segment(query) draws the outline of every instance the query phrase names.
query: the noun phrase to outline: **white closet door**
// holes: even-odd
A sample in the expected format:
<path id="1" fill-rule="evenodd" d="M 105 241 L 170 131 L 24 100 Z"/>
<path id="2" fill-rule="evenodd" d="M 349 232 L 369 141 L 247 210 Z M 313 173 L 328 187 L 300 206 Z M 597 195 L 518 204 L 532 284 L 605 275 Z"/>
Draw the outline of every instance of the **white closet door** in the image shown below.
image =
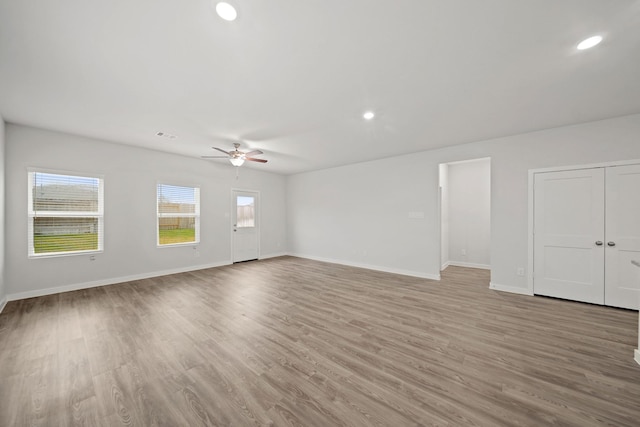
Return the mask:
<path id="1" fill-rule="evenodd" d="M 534 293 L 554 297 L 599 304 L 604 304 L 604 219 L 604 168 L 588 169 L 535 174 L 534 191 Z"/>
<path id="2" fill-rule="evenodd" d="M 631 260 L 640 260 L 640 165 L 631 165 L 606 168 L 606 198 L 605 295 L 605 305 L 634 309 L 640 309 L 640 285 L 637 279 L 637 268 L 631 264 Z"/>

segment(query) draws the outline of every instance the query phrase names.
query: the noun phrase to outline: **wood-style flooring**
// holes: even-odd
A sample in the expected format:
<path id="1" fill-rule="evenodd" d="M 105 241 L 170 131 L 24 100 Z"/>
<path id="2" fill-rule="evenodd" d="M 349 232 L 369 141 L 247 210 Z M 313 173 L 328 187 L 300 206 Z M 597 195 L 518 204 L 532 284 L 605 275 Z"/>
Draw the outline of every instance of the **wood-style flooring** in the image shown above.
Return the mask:
<path id="1" fill-rule="evenodd" d="M 415 426 L 419 425 L 542 426 L 552 425 L 595 426 L 640 426 L 640 367 L 632 359 L 637 342 L 637 312 L 544 298 L 502 293 L 488 289 L 489 272 L 449 266 L 439 282 L 289 257 L 284 257 L 10 302 L 0 316 L 0 426 L 189 426 L 212 425 L 237 426 Z"/>

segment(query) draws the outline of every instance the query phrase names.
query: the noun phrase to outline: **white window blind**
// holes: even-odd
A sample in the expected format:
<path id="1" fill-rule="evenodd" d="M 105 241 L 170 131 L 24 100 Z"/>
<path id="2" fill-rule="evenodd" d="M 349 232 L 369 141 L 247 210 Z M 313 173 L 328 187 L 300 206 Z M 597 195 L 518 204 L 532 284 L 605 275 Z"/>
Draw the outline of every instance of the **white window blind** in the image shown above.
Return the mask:
<path id="1" fill-rule="evenodd" d="M 157 240 L 159 246 L 198 243 L 199 239 L 200 209 L 200 192 L 198 187 L 188 187 L 163 184 L 158 184 L 157 191 Z"/>
<path id="2" fill-rule="evenodd" d="M 30 170 L 28 174 L 28 244 L 29 256 L 48 256 L 103 251 L 103 178 L 62 174 Z"/>

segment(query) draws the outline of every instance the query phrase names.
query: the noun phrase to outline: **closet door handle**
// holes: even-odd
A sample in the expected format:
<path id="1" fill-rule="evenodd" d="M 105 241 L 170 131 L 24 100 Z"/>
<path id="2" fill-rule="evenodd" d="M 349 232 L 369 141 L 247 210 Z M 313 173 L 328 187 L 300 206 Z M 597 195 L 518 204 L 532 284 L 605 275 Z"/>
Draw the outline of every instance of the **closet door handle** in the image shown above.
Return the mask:
<path id="1" fill-rule="evenodd" d="M 603 244 L 603 242 L 601 241 L 597 241 L 594 243 L 598 246 L 602 246 Z"/>
<path id="2" fill-rule="evenodd" d="M 610 240 L 607 244 L 607 245 L 612 247 L 616 245 L 615 242 L 611 241 Z"/>

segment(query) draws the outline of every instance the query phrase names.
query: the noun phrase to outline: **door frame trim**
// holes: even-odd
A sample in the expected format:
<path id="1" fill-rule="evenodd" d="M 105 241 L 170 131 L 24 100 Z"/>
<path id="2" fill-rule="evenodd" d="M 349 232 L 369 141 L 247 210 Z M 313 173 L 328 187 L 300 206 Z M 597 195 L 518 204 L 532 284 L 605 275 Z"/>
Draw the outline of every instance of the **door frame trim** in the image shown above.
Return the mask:
<path id="1" fill-rule="evenodd" d="M 544 168 L 532 169 L 528 169 L 528 221 L 527 244 L 528 248 L 527 273 L 527 295 L 534 295 L 534 278 L 533 274 L 534 262 L 534 200 L 535 174 L 542 173 L 567 171 L 585 169 L 603 168 L 621 166 L 633 165 L 640 164 L 640 159 L 634 160 L 626 160 L 588 164 L 560 166 Z"/>
<path id="2" fill-rule="evenodd" d="M 234 198 L 234 192 L 239 192 L 254 193 L 256 196 L 257 206 L 255 211 L 257 230 L 258 228 L 257 237 L 257 245 L 258 259 L 261 259 L 261 237 L 260 239 L 261 231 L 261 196 L 259 190 L 253 190 L 249 189 L 232 187 L 230 193 L 230 205 L 231 209 L 236 209 L 236 202 Z M 229 217 L 229 224 L 228 222 L 230 237 L 230 257 L 232 265 L 235 262 L 234 257 L 234 233 L 232 224 L 235 214 L 231 210 Z"/>

